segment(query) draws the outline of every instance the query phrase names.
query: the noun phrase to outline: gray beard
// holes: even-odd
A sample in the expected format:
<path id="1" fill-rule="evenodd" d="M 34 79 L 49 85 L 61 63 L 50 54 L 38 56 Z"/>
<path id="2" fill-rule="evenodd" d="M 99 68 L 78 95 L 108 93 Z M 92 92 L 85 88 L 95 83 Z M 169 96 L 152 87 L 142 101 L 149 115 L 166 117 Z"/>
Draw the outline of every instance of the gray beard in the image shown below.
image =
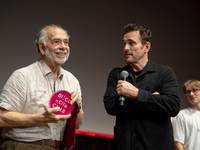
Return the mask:
<path id="1" fill-rule="evenodd" d="M 63 64 L 68 60 L 70 53 L 65 50 L 65 51 L 68 55 L 68 56 L 64 58 L 60 58 L 56 57 L 56 56 L 53 52 L 53 55 L 50 55 L 50 53 L 48 49 L 46 49 L 45 54 L 46 56 L 53 59 L 54 61 L 55 59 L 55 62 L 61 65 Z M 61 51 L 60 49 L 59 51 Z"/>

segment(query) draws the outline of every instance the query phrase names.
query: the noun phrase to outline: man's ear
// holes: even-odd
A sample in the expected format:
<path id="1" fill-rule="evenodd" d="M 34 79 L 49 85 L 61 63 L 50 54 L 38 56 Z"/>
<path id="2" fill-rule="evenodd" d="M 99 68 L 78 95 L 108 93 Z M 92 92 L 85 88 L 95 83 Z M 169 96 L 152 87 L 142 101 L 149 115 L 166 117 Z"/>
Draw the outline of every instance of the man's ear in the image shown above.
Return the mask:
<path id="1" fill-rule="evenodd" d="M 145 52 L 148 53 L 151 47 L 151 43 L 150 42 L 146 42 L 144 46 L 145 46 Z"/>
<path id="2" fill-rule="evenodd" d="M 41 54 L 44 55 L 45 53 L 45 49 L 46 49 L 45 45 L 41 42 L 39 44 L 39 49 Z"/>

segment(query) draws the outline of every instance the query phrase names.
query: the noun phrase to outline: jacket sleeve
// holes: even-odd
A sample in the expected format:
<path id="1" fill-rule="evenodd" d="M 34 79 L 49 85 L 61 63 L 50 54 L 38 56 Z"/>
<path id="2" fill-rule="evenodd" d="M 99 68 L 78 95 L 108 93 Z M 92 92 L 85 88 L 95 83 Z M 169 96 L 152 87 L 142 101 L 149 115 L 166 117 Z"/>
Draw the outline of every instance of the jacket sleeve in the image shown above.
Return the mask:
<path id="1" fill-rule="evenodd" d="M 128 109 L 127 108 L 129 107 L 128 103 L 124 103 L 128 105 L 126 105 L 123 107 L 119 107 L 119 97 L 121 97 L 117 94 L 116 87 L 118 83 L 118 80 L 121 80 L 120 73 L 121 70 L 117 69 L 113 69 L 110 73 L 108 77 L 107 84 L 106 93 L 105 91 L 104 98 L 104 105 L 107 112 L 107 113 L 111 115 L 126 114 L 128 113 Z"/>
<path id="2" fill-rule="evenodd" d="M 158 71 L 159 76 L 157 76 L 156 81 L 157 82 L 159 83 L 159 89 L 158 87 L 154 88 L 158 90 L 154 91 L 148 91 L 141 89 L 139 89 L 139 92 L 137 102 L 143 106 L 143 110 L 147 111 L 148 112 L 153 112 L 167 115 L 168 116 L 176 116 L 178 113 L 180 109 L 180 97 L 178 85 L 176 78 L 176 76 L 174 72 L 170 67 L 166 67 L 165 69 L 162 69 L 162 73 Z M 153 94 L 152 93 L 155 92 L 159 92 L 159 95 Z M 153 87 L 155 85 L 149 85 Z M 156 86 L 158 86 L 157 83 Z"/>

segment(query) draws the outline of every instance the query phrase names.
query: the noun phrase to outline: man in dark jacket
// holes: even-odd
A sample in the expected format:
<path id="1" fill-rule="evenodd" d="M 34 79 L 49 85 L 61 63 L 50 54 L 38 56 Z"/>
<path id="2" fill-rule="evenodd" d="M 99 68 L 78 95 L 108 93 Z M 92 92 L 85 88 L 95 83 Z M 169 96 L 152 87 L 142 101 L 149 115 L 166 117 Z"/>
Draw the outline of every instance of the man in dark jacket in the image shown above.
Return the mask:
<path id="1" fill-rule="evenodd" d="M 152 32 L 148 28 L 133 24 L 129 24 L 124 27 L 124 36 L 122 41 L 125 60 L 128 65 L 123 68 L 116 68 L 111 71 L 108 78 L 107 87 L 104 97 L 104 102 L 107 113 L 116 117 L 116 125 L 114 128 L 114 142 L 115 140 L 114 149 L 117 150 L 174 150 L 173 130 L 170 119 L 171 116 L 176 116 L 180 109 L 180 95 L 175 73 L 171 68 L 167 66 L 159 65 L 148 59 L 148 55 L 150 51 L 152 43 Z M 129 74 L 125 81 L 121 76 L 121 72 L 126 70 Z M 119 99 L 123 102 L 122 103 L 118 101 Z M 119 105 L 124 103 L 124 105 Z"/>

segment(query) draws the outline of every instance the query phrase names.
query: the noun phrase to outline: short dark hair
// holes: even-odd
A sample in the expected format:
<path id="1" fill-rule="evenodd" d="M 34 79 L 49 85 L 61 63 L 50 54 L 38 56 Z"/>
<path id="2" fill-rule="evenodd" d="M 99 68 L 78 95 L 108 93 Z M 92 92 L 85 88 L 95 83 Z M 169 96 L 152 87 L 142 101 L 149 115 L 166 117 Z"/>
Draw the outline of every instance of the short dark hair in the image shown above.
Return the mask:
<path id="1" fill-rule="evenodd" d="M 138 31 L 140 32 L 141 40 L 141 41 L 143 45 L 147 42 L 150 42 L 152 48 L 152 41 L 153 43 L 152 38 L 152 33 L 150 29 L 148 27 L 144 26 L 144 27 L 137 24 L 133 24 L 131 23 L 126 25 L 125 25 L 123 29 L 124 36 L 127 32 L 128 33 L 134 31 Z"/>

